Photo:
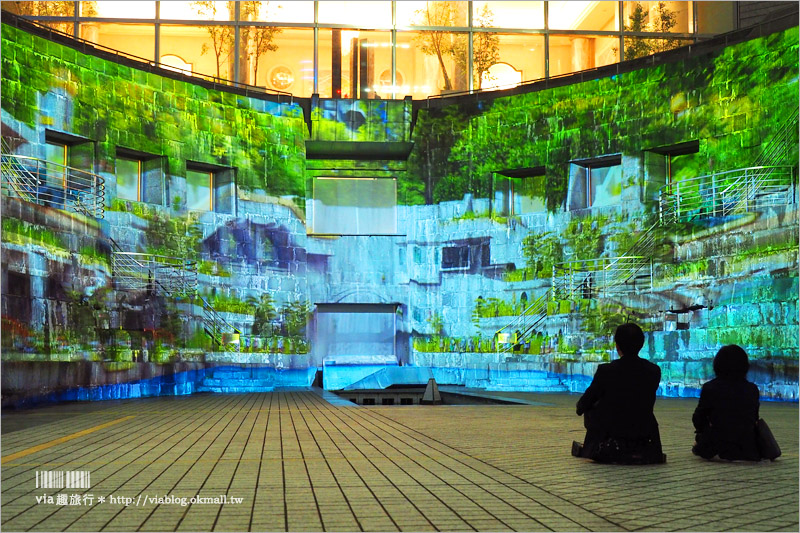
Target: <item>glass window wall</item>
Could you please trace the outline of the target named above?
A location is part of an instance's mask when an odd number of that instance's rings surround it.
[[[397,32],[397,70],[403,75],[404,83],[399,98],[409,94],[414,98],[424,98],[431,95],[444,95],[468,90],[468,34],[436,30],[415,32]]]
[[[544,1],[474,1],[473,6],[473,26],[480,27],[526,29],[544,29]]]
[[[363,98],[393,98],[395,91],[392,85],[392,37],[391,32],[331,29],[319,31],[319,94],[323,97]]]
[[[550,39],[550,51],[549,76],[555,76],[562,75],[607,65],[618,61],[617,54],[619,43],[619,39],[615,37],[580,35],[572,35],[564,36],[552,35]]]
[[[321,1],[318,7],[318,23],[323,24],[340,24],[345,23],[352,26],[379,28],[392,28],[391,1]]]
[[[733,2],[649,1],[478,1],[365,1],[283,1],[202,2],[166,1],[3,2],[3,8],[71,34],[77,21],[80,38],[198,76],[212,76],[304,96],[341,97],[419,98],[470,90],[502,88],[522,82],[598,67],[620,61],[622,48],[626,60],[678,47],[735,28],[735,6]]]
[[[160,4],[160,18],[164,20],[187,20],[210,21],[225,21],[234,20],[233,2],[221,1],[188,2],[180,1],[162,1]]]
[[[92,17],[118,19],[151,19],[155,18],[155,9],[156,3],[153,1],[82,1],[80,4],[80,14],[84,17]]]
[[[618,2],[602,1],[570,1],[550,1],[548,7],[548,17],[549,29],[554,30],[608,31],[619,31],[619,15]]]
[[[545,77],[545,35],[525,34],[492,34],[484,41],[476,31],[473,46],[473,59],[474,72],[473,89],[486,89],[512,86],[522,81],[537,80]]]
[[[623,1],[625,26],[625,31],[639,31],[665,33],[691,33],[694,27],[692,1],[687,1]]]
[[[80,25],[81,38],[100,45],[140,58],[150,61],[154,61],[155,39],[155,27],[150,24],[126,24],[91,22],[85,22]]]
[[[195,74],[205,74],[219,78],[232,79],[233,30],[232,26],[212,26],[162,25],[160,35],[160,48],[161,56],[173,56],[162,62],[174,67],[189,71]],[[175,58],[182,60],[184,65],[178,66],[179,62]]]
[[[286,1],[282,2],[270,1],[248,1],[241,4],[249,4],[249,9],[242,8],[242,20],[251,20],[261,22],[308,24],[314,24],[314,1]],[[243,16],[247,10],[254,14],[249,18]],[[344,18],[344,14],[340,13],[340,18]]]
[[[469,2],[460,1],[398,1],[396,5],[396,22],[398,27],[420,26],[431,27],[467,27]]]
[[[314,91],[314,42],[312,29],[288,28],[248,27],[247,51],[243,59],[246,59],[246,69],[240,69],[240,72],[246,72],[247,83],[267,88],[291,93],[298,96],[310,97]]]

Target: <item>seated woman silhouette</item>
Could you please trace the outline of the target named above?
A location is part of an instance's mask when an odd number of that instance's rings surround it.
[[[628,323],[616,328],[614,339],[620,359],[599,365],[592,382],[577,403],[576,409],[577,415],[584,415],[584,424],[587,430],[583,445],[574,441],[572,452],[573,456],[589,458],[599,462],[627,464],[646,464],[667,462],[662,450],[658,426],[653,409],[662,372],[658,366],[639,357],[638,353],[644,345],[644,335],[639,325]]]
[[[728,460],[746,460],[757,461],[761,459],[756,443],[756,425],[759,415],[759,392],[757,386],[746,379],[749,366],[748,356],[742,348],[736,345],[730,345],[720,348],[713,361],[713,369],[716,377],[703,385],[699,401],[692,418],[696,433],[696,443],[691,450],[694,454],[709,460],[716,456]]]

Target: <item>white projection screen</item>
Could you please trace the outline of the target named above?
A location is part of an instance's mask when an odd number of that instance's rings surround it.
[[[386,356],[395,354],[395,336],[396,332],[395,313],[396,307],[392,304],[316,304],[316,335],[315,348],[323,357],[351,355],[364,356]],[[381,362],[385,357],[380,357]]]
[[[397,233],[396,196],[396,178],[361,178],[315,177],[313,181],[313,200],[312,233],[334,235],[393,235]]]

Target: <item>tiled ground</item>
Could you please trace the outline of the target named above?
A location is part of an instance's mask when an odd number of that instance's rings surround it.
[[[213,395],[57,406],[2,414],[2,531],[94,531],[307,531],[507,531],[624,531],[633,530],[750,531],[798,531],[798,404],[762,403],[762,415],[770,424],[785,453],[776,461],[755,464],[706,462],[691,455],[693,400],[658,399],[657,412],[668,464],[648,466],[604,466],[570,457],[570,441],[583,438],[582,419],[574,415],[575,395],[528,395],[545,406],[334,407],[312,391],[289,391],[265,394]],[[37,490],[35,471],[91,471],[91,489]],[[92,494],[92,504],[37,503],[36,495]],[[228,503],[179,503],[196,495],[211,497],[227,495]],[[126,507],[119,498],[132,498]],[[153,503],[156,496],[171,500]]]

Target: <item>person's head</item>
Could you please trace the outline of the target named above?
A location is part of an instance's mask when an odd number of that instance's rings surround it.
[[[619,354],[624,357],[629,355],[636,356],[644,345],[644,334],[641,328],[637,325],[633,323],[628,323],[618,326],[615,332],[614,339]]]
[[[716,377],[744,379],[749,369],[749,362],[748,357],[744,349],[737,345],[729,345],[721,347],[715,357],[713,363],[713,369]]]

